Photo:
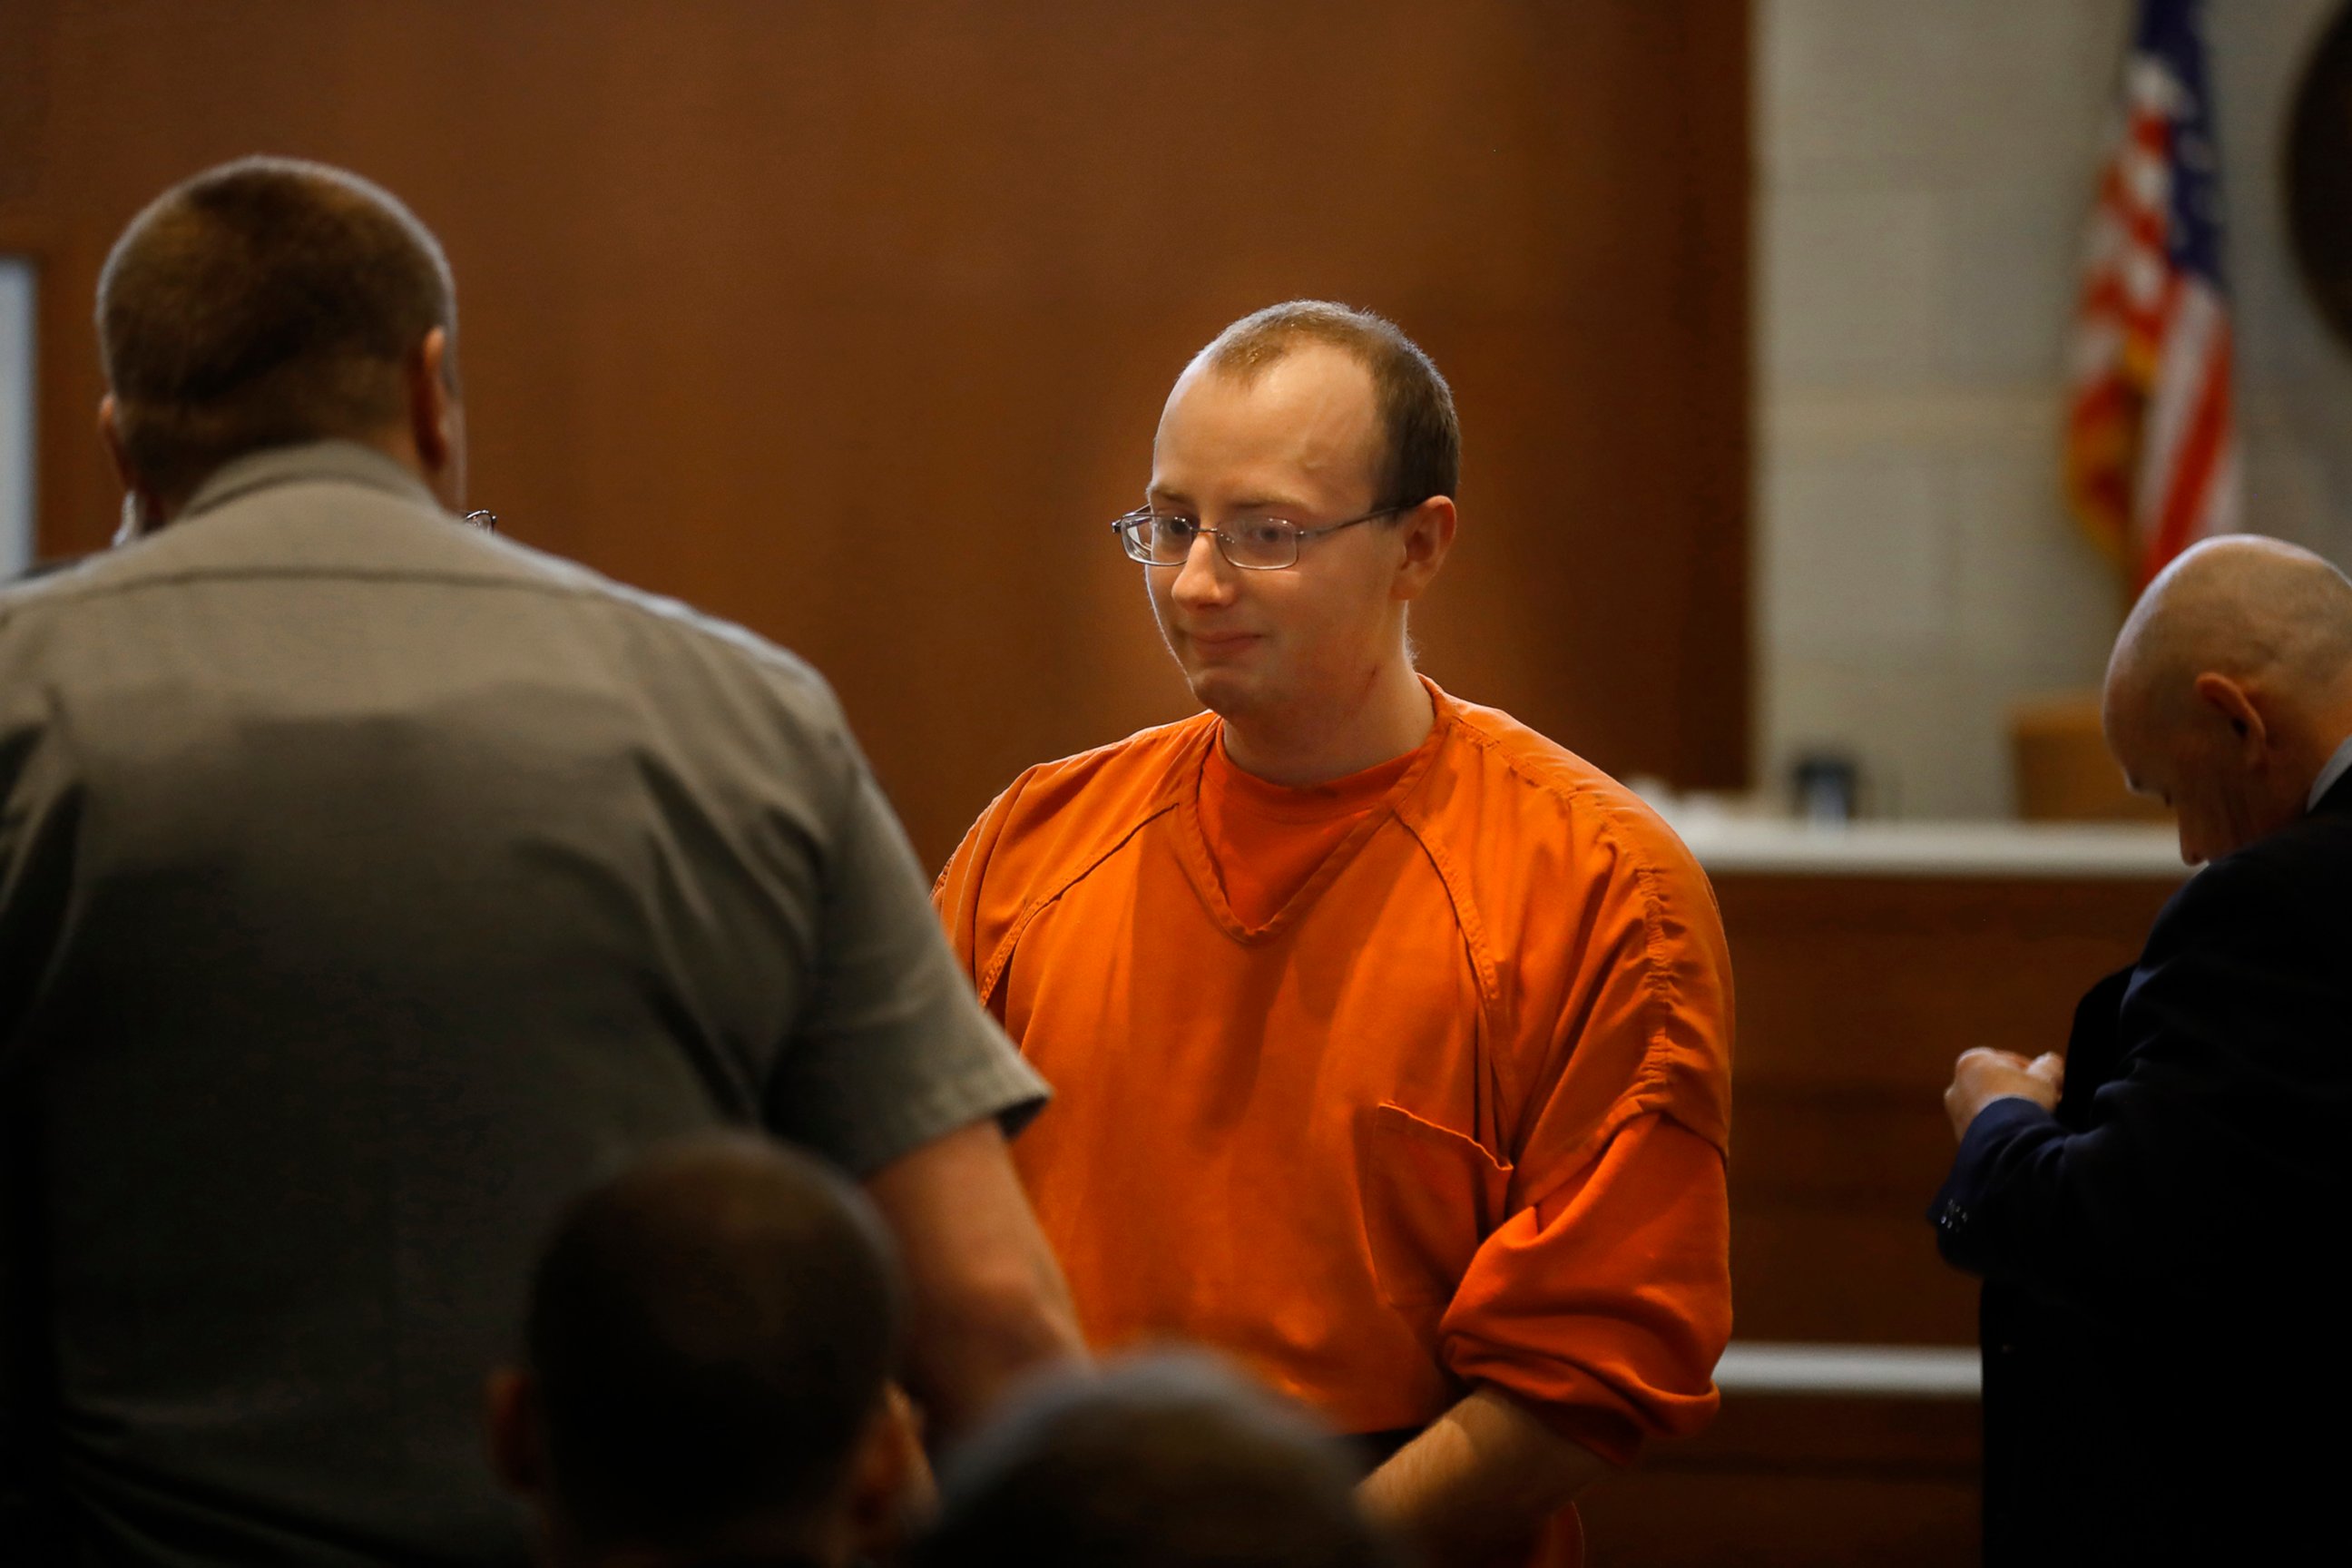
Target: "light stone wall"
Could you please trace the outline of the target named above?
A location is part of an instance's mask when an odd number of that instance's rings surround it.
[[[1785,792],[1791,759],[1808,750],[1844,751],[1862,763],[1866,808],[1908,817],[1991,817],[2011,809],[2007,713],[2019,700],[2095,686],[2123,606],[2112,571],[2064,510],[2059,470],[2065,335],[2074,307],[2081,238],[2111,129],[2131,6],[2123,0],[1757,0],[1758,293],[1757,784]],[[2250,525],[2347,557],[2352,542],[2352,357],[2324,335],[2292,275],[2278,187],[2279,132],[2303,54],[2336,0],[2212,0],[2210,60],[2220,116]]]
[[[15,576],[30,563],[33,533],[34,274],[29,263],[0,256],[0,583]]]

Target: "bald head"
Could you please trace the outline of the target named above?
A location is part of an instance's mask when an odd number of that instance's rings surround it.
[[[2126,620],[2110,663],[2106,695],[2111,713],[2117,701],[2158,722],[2176,721],[2193,700],[2195,679],[2207,672],[2277,686],[2308,700],[2352,689],[2352,582],[2323,558],[2293,544],[2257,536],[2235,535],[2204,542],[2183,553],[2153,581]]]
[[[2126,620],[2108,666],[2102,713],[2109,746],[2136,788],[2164,796],[2180,813],[2184,855],[2194,862],[2235,848],[2293,818],[2322,765],[2352,727],[2352,580],[2313,552],[2273,539],[2235,534],[2206,542],[2183,553],[2152,582]]]

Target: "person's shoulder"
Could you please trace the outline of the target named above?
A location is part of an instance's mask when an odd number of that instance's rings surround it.
[[[66,574],[79,569],[82,563],[69,561],[44,564],[0,583],[0,625],[13,615],[42,603],[46,597],[56,593],[58,584]]]
[[[112,603],[146,615],[153,595],[196,584],[271,581],[428,586],[453,592],[517,595],[551,607],[558,619],[613,644],[616,666],[655,684],[761,688],[806,724],[826,729],[844,723],[830,687],[810,663],[747,628],[676,600],[615,581],[583,564],[507,538],[481,534],[408,496],[334,486],[332,510],[298,506],[297,485],[229,501],[213,512],[0,589],[0,626],[83,625],[80,609]],[[388,526],[353,526],[370,520]]]
[[[1475,941],[1507,962],[1515,1015],[1528,1023],[1496,1057],[1531,1083],[1573,1059],[1579,1081],[1610,1096],[1609,1104],[1659,1108],[1720,1151],[1727,1145],[1733,1016],[1730,960],[1713,890],[1696,860],[1672,828],[1635,792],[1589,761],[1499,710],[1455,702],[1433,775],[1411,797],[1417,815],[1408,820],[1458,901],[1475,908]],[[1564,1041],[1573,1043],[1570,1058],[1555,1055]]]
[[[2216,865],[2236,861],[2258,869],[2263,876],[2291,882],[2339,889],[2347,866],[2352,866],[2352,805],[2339,805],[2334,798]]]
[[[1174,800],[1199,766],[1217,724],[1213,714],[1203,712],[1181,721],[1139,731],[1118,741],[1025,769],[998,799],[996,809],[1009,809],[1017,821],[1081,818],[1115,824],[1137,819]]]
[[[1214,715],[1204,712],[1182,721],[1141,731],[1117,742],[1024,769],[991,804],[971,829],[942,878],[966,874],[982,878],[997,890],[1064,886],[1103,862],[1139,830],[1181,799],[1216,734]]]
[[[41,563],[19,577],[0,584],[0,638],[14,631],[22,634],[38,626],[71,624],[71,606],[137,581],[142,574],[139,566],[127,561],[131,552],[110,550],[74,558]]]
[[[444,547],[465,552],[465,569],[452,576],[471,588],[523,594],[552,605],[559,623],[580,631],[658,700],[731,693],[760,710],[781,710],[799,730],[846,732],[847,721],[829,682],[809,660],[741,625],[671,597],[618,581],[580,563],[508,539],[455,530]]]
[[[1695,858],[1663,817],[1633,789],[1579,754],[1500,710],[1447,699],[1454,724],[1441,752],[1450,787],[1423,795],[1427,811],[1478,823],[1486,833],[1507,832],[1523,839],[1517,858],[1523,865],[1549,845],[1560,847],[1588,869],[1601,861],[1638,875],[1703,885],[1705,879]]]
[[[833,700],[828,684],[811,662],[743,626],[698,609],[679,600],[616,582],[577,563],[532,552],[546,585],[599,605],[618,623],[640,630],[650,640],[722,668],[735,666],[757,674],[831,708]]]
[[[2352,919],[2352,902],[2346,901],[2342,890],[2352,875],[2352,814],[2326,811],[2307,815],[2200,868],[2185,882],[2158,917],[2158,934],[2168,928],[2221,926],[2250,934],[2275,925],[2305,926],[2315,920],[2333,925]]]

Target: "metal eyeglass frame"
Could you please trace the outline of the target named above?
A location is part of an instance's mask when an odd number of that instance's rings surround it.
[[[1221,557],[1236,569],[1246,571],[1280,571],[1297,564],[1302,543],[1374,520],[1411,510],[1417,503],[1391,505],[1339,522],[1310,529],[1276,516],[1247,520],[1255,524],[1277,524],[1290,545],[1288,559],[1277,563],[1263,563],[1240,561],[1234,555],[1234,542],[1229,531],[1202,527],[1197,518],[1191,518],[1195,538],[1204,534],[1214,539]],[[1181,513],[1156,513],[1148,506],[1120,516],[1110,524],[1129,558],[1149,567],[1168,568],[1181,567],[1189,557],[1191,541],[1187,541],[1186,557],[1166,561],[1149,554],[1136,530],[1164,518],[1183,518]]]

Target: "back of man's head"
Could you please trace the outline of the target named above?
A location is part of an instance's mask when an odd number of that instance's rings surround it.
[[[942,1473],[940,1519],[914,1554],[918,1568],[977,1568],[1003,1563],[1051,1568],[1393,1568],[1402,1559],[1355,1505],[1352,1474],[1329,1438],[1266,1394],[1202,1357],[1140,1359],[1092,1378],[1076,1376],[1043,1386],[972,1440]]]
[[[1264,308],[1230,324],[1196,356],[1196,363],[1246,384],[1297,350],[1316,345],[1341,351],[1364,367],[1370,379],[1385,446],[1383,470],[1377,478],[1378,504],[1409,507],[1435,495],[1455,496],[1459,486],[1461,435],[1451,388],[1428,355],[1392,321],[1370,311],[1327,300],[1299,300]]]
[[[455,286],[436,240],[391,194],[355,175],[322,164],[255,156],[210,169],[167,191],[136,217],[110,252],[99,282],[98,329],[125,461],[147,488],[174,505],[221,464],[254,450],[330,437],[367,438],[399,422],[406,406],[405,365],[435,326],[455,336]],[[454,386],[454,358],[443,366]]]
[[[859,1193],[808,1158],[756,1137],[714,1134],[659,1151],[568,1208],[531,1283],[527,1372],[493,1384],[493,1447],[509,1479],[534,1494],[564,1555],[586,1562],[622,1547],[677,1562],[834,1561],[853,1481],[897,1414],[889,1381],[902,1315],[901,1290],[886,1231]]]

